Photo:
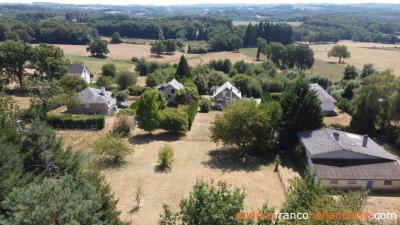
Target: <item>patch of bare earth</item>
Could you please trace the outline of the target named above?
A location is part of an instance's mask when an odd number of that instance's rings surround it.
[[[30,101],[32,98],[33,97],[24,96],[14,95],[10,95],[11,97],[14,101],[17,106],[21,108],[19,109],[25,109],[29,108],[31,103]]]
[[[327,125],[340,124],[338,125],[346,126],[350,125],[350,124],[352,117],[347,113],[341,110],[336,107],[334,109],[337,114],[338,115],[332,116],[324,117],[323,122]]]
[[[137,129],[133,132],[133,136],[128,141],[135,150],[135,153],[128,156],[123,166],[117,169],[104,170],[105,178],[115,196],[119,201],[117,207],[122,213],[121,218],[134,224],[149,225],[156,225],[162,210],[162,203],[168,204],[176,211],[181,199],[188,196],[197,179],[225,181],[235,187],[244,189],[247,195],[245,201],[245,210],[260,210],[264,202],[273,207],[281,207],[284,200],[284,190],[277,174],[273,170],[273,166],[261,163],[255,166],[238,161],[226,161],[217,145],[209,141],[209,126],[219,112],[211,112],[207,114],[198,113],[193,124],[191,131],[185,136],[171,136],[160,131],[156,132],[153,137],[149,137],[144,131]],[[174,148],[175,162],[170,172],[164,173],[157,170],[157,158],[159,148],[167,144]],[[131,212],[135,205],[134,194],[138,183],[142,183],[144,190],[143,207],[135,212]]]

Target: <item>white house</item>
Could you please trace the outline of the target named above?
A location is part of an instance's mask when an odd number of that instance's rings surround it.
[[[240,99],[242,96],[241,97],[241,92],[234,86],[229,82],[226,82],[215,90],[212,96],[212,99],[215,103],[224,105],[231,102],[236,99]]]
[[[68,73],[69,75],[78,76],[85,80],[88,84],[89,83],[91,82],[90,73],[86,66],[79,64],[69,64],[67,67]]]
[[[305,131],[297,133],[300,142],[304,147],[306,154],[308,166],[312,167],[316,174],[322,185],[329,188],[348,189],[364,189],[394,191],[400,191],[400,166],[395,157],[366,135],[362,135],[326,128],[321,128],[313,130]]]
[[[313,83],[314,84],[309,84],[309,86],[310,90],[314,91],[321,102],[321,108],[324,113],[327,113],[334,112],[334,106],[336,102],[336,101],[327,91],[322,88],[319,84]]]
[[[179,82],[175,79],[174,79],[170,81],[171,82],[161,84],[156,88],[163,93],[166,98],[168,103],[171,104],[175,103],[175,95],[176,91],[177,91],[184,88],[184,86]]]

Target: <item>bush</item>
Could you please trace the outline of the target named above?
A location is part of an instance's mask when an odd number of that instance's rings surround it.
[[[170,108],[169,108],[162,111],[161,114],[160,124],[160,128],[166,130],[170,132],[178,133],[179,132],[185,132],[188,128],[188,115],[184,111],[176,109]]]
[[[186,87],[182,89],[181,89],[176,92],[175,97],[176,101],[180,104],[188,104],[192,102],[194,100],[198,100],[199,98],[199,97],[198,93],[196,89],[192,87]]]
[[[68,93],[76,93],[81,91],[87,88],[87,84],[85,80],[78,76],[74,76],[66,75],[60,81],[60,85],[63,90]]]
[[[128,136],[131,130],[132,126],[132,118],[128,117],[130,116],[123,115],[119,115],[114,123],[112,132],[121,136],[124,137]]]
[[[97,79],[96,84],[99,87],[105,87],[106,89],[110,89],[112,86],[113,82],[109,77],[103,76],[101,76]]]
[[[137,75],[134,73],[127,71],[121,71],[118,75],[116,79],[116,83],[118,84],[120,90],[122,90],[126,89],[131,86],[135,84],[137,80]]]
[[[188,119],[189,125],[188,124],[189,129],[189,131],[192,125],[192,123],[198,111],[199,101],[197,100],[193,100],[195,101],[192,101],[187,110]]]
[[[158,158],[159,168],[163,170],[169,170],[171,169],[174,162],[174,152],[173,148],[167,145],[164,146],[159,149]]]
[[[113,163],[119,163],[122,159],[124,156],[128,155],[130,151],[127,145],[123,142],[121,137],[116,135],[108,134],[104,137],[99,139],[95,142],[95,153],[101,157],[106,160],[112,160]]]
[[[189,46],[188,51],[189,54],[206,54],[208,52],[207,48],[203,47],[195,47]]]
[[[126,100],[125,99],[129,96],[129,90],[122,90],[124,91],[120,91],[115,94],[115,97],[118,102],[122,102]]]
[[[104,115],[82,115],[70,114],[64,115],[51,113],[47,113],[47,120],[48,124],[52,126],[53,128],[64,129],[97,129],[95,130],[104,129],[105,119]]]
[[[139,96],[143,94],[145,92],[146,88],[147,87],[142,87],[137,85],[133,85],[133,86],[128,87],[129,93],[129,95],[135,96]]]
[[[200,103],[200,112],[204,113],[208,113],[210,110],[210,104],[208,100],[204,99],[202,99]]]
[[[136,110],[134,110],[130,108],[125,108],[127,109],[123,109],[118,112],[118,115],[133,116],[137,115],[136,114]]]
[[[135,63],[139,62],[140,59],[137,57],[133,57],[132,56],[131,61]]]
[[[298,163],[303,166],[305,165],[304,159],[305,155],[305,151],[302,145],[300,144],[298,144],[295,149],[294,152],[294,158],[296,161]]]
[[[101,71],[102,69],[102,76],[106,76],[115,77],[117,73],[117,69],[115,65],[116,64],[110,63],[108,63],[103,65]]]
[[[113,32],[111,38],[110,43],[115,44],[117,44],[122,43],[122,39],[119,33],[117,32]]]

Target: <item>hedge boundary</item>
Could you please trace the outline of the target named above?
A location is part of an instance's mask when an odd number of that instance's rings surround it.
[[[198,111],[199,104],[199,100],[193,100],[190,104],[188,108],[187,107],[188,123],[189,121],[188,127],[190,131],[192,124],[192,123]]]
[[[51,113],[48,113],[47,118],[47,120],[48,124],[54,128],[59,129],[82,129],[99,130],[104,128],[105,122],[105,116],[103,115],[79,115],[69,114],[63,115]]]

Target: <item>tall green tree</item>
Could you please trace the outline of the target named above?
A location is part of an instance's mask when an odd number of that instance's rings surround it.
[[[164,43],[164,41],[160,40],[158,41],[156,41],[151,44],[151,53],[153,54],[157,54],[159,56],[166,51],[166,47]]]
[[[316,95],[316,93],[310,90],[308,82],[304,79],[298,78],[287,86],[284,91],[282,95],[281,102],[283,113],[283,119],[282,117],[283,125],[283,137],[286,143],[290,144],[295,142],[296,138],[296,133],[300,131],[308,130],[317,128],[322,127],[322,122],[323,116],[320,104],[322,104]]]
[[[114,32],[113,34],[112,32],[110,43],[115,44],[117,44],[122,43],[122,39],[119,33],[118,32]]]
[[[244,150],[249,150],[250,147],[256,147],[263,150],[270,149],[273,145],[274,139],[279,129],[279,123],[282,113],[278,103],[272,103],[265,107],[258,106],[254,100],[243,100],[245,99],[236,101],[227,107],[222,115],[218,115],[210,128],[212,141],[218,143],[223,143],[224,145],[231,146]]]
[[[175,76],[177,80],[181,81],[192,77],[190,66],[189,66],[187,61],[183,54],[182,55],[179,62]]]
[[[117,68],[115,64],[112,63],[108,63],[103,65],[101,71],[102,69],[102,76],[106,76],[115,77],[117,74]]]
[[[369,63],[364,65],[361,73],[361,77],[363,78],[373,74],[377,71],[376,70],[373,64]]]
[[[21,87],[24,86],[24,74],[25,72],[24,67],[29,60],[31,59],[32,55],[32,48],[29,44],[21,42],[11,41],[13,40],[7,40],[7,41],[0,43],[0,68],[4,70],[5,75],[9,78],[17,78]]]
[[[328,53],[328,57],[335,57],[339,58],[338,64],[339,63],[341,63],[343,58],[345,59],[350,57],[351,53],[347,50],[347,46],[343,45],[335,45]]]
[[[393,75],[389,70],[382,73],[371,75],[364,79],[363,84],[359,91],[355,99],[356,108],[358,108],[352,118],[351,125],[352,130],[361,133],[373,134],[377,129],[383,133],[392,127],[392,122],[400,120],[400,80]]]
[[[356,67],[352,65],[347,65],[345,68],[343,75],[343,80],[352,80],[357,78],[358,74]]]
[[[34,68],[38,71],[40,75],[44,75],[47,78],[54,78],[59,79],[67,73],[66,65],[70,62],[64,58],[64,54],[61,48],[51,45],[45,44],[41,44],[33,48],[33,53],[30,61]]]
[[[108,53],[110,52],[108,48],[108,45],[107,41],[101,39],[101,38],[98,37],[96,38],[90,42],[89,46],[86,49],[86,51],[90,52],[91,56],[93,56],[99,58],[105,58]]]
[[[313,66],[314,62],[314,55],[313,51],[308,45],[302,44],[295,47],[295,65],[298,69],[303,70],[309,69]]]
[[[153,89],[147,89],[142,95],[138,101],[139,101],[138,105],[136,118],[140,128],[141,128],[149,132],[150,135],[153,130],[158,129],[160,124],[161,112],[167,106],[166,100],[163,94],[157,90]]]

